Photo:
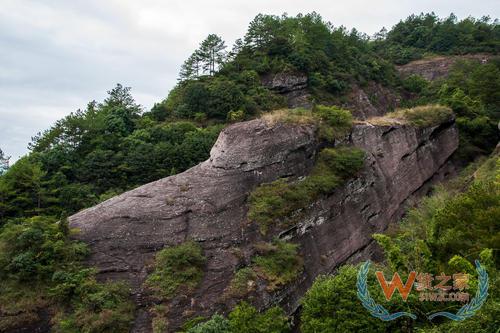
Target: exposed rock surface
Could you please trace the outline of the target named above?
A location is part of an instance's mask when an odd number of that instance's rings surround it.
[[[368,83],[363,87],[356,85],[352,85],[350,93],[347,95],[348,99],[342,106],[352,111],[353,115],[358,119],[367,119],[376,116],[381,116],[390,110],[392,110],[398,107],[400,100],[399,96],[395,94],[394,90],[386,87],[378,83],[372,81]]]
[[[492,55],[484,54],[469,54],[471,55],[455,56],[441,56],[417,60],[401,66],[395,67],[402,77],[407,77],[414,74],[419,75],[430,81],[442,78],[447,76],[455,62],[459,60],[474,60],[479,61],[482,63],[487,63],[492,57]]]
[[[280,72],[281,73],[269,74],[262,77],[262,82],[265,87],[284,96],[287,103],[288,107],[292,108],[299,107],[309,107],[312,105],[310,99],[310,94],[307,90],[308,78],[306,74],[302,73]]]
[[[201,284],[192,295],[175,297],[171,302],[168,316],[170,324],[169,328],[174,329],[189,317],[227,311],[237,301],[224,296],[224,292],[236,269],[248,263],[254,243],[263,239],[256,226],[246,220],[248,193],[259,184],[283,177],[297,177],[306,175],[313,165],[317,147],[315,126],[286,124],[268,125],[262,119],[231,125],[223,131],[211,152],[210,159],[182,173],[137,188],[70,217],[70,226],[81,229],[78,238],[90,244],[91,254],[88,263],[97,267],[102,278],[125,279],[131,282],[139,308],[133,332],[151,332],[150,319],[147,310],[153,300],[141,286],[148,273],[148,266],[157,250],[190,239],[198,241],[203,247],[207,260],[205,275]],[[446,168],[447,161],[458,145],[458,133],[453,122],[431,128],[419,129],[403,125],[387,126],[374,126],[366,122],[355,126],[346,141],[367,151],[365,166],[356,178],[350,180],[333,194],[318,201],[306,209],[306,218],[288,230],[278,230],[266,236],[266,240],[278,236],[299,243],[305,266],[303,274],[293,283],[275,293],[268,293],[262,285],[257,287],[256,305],[262,307],[273,302],[279,302],[291,313],[297,308],[298,301],[318,274],[330,272],[343,262],[374,256],[375,250],[370,234],[384,230],[388,225],[401,217],[407,200],[420,191]]]

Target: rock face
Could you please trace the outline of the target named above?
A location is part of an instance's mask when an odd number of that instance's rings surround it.
[[[283,96],[287,103],[288,107],[292,108],[301,107],[311,107],[310,95],[307,90],[308,82],[308,78],[306,74],[302,73],[281,72],[274,74],[269,74],[262,77],[262,84],[267,88]]]
[[[352,111],[353,115],[358,119],[367,119],[376,116],[381,116],[390,110],[392,110],[399,106],[400,99],[395,93],[393,89],[390,89],[378,83],[372,81],[369,82],[363,87],[356,85],[351,86],[351,90],[347,96],[347,101],[342,106]]]
[[[419,75],[430,81],[445,77],[447,76],[454,63],[459,60],[474,60],[483,63],[487,63],[493,56],[486,54],[470,54],[472,55],[454,56],[442,56],[425,59],[417,60],[401,66],[395,67],[402,77],[407,77],[414,74]]]
[[[290,313],[296,310],[299,300],[318,274],[330,272],[343,263],[377,255],[370,235],[383,230],[402,216],[406,202],[446,171],[447,161],[458,145],[457,131],[453,122],[431,128],[419,129],[403,125],[387,126],[374,126],[367,122],[357,124],[344,142],[365,149],[366,153],[365,166],[356,178],[352,179],[330,196],[317,201],[306,209],[305,218],[287,230],[277,230],[263,237],[256,226],[248,221],[246,200],[249,192],[259,184],[283,177],[299,177],[307,174],[313,166],[319,144],[316,140],[316,129],[313,125],[267,124],[261,119],[231,125],[223,131],[211,152],[210,159],[182,173],[137,188],[70,217],[70,226],[81,230],[77,237],[90,245],[91,253],[88,264],[99,268],[101,278],[124,279],[131,282],[138,308],[133,332],[152,332],[148,308],[154,300],[141,286],[148,273],[148,265],[159,249],[193,239],[202,246],[207,259],[204,279],[192,295],[175,297],[169,304],[169,328],[173,331],[185,320],[193,316],[226,311],[238,301],[223,295],[235,271],[249,262],[255,242],[280,237],[300,244],[300,252],[304,259],[304,272],[295,282],[274,293],[267,292],[264,286],[257,286],[255,302],[259,308],[278,301]]]

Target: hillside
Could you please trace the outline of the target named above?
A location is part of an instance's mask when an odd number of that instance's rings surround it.
[[[315,332],[462,332],[498,326],[498,245],[499,225],[498,151],[500,111],[500,36],[498,21],[448,18],[440,19],[433,14],[412,16],[373,38],[326,23],[317,12],[294,17],[259,14],[249,25],[248,31],[228,52],[222,38],[211,33],[181,67],[178,83],[164,99],[145,112],[133,99],[130,88],[117,84],[102,103],[90,102],[85,109],[76,111],[32,139],[30,153],[0,174],[0,332],[173,332],[196,333]],[[387,323],[371,318],[356,297],[355,282],[359,262],[371,259],[387,274],[397,269],[431,271],[467,268],[475,288],[476,274],[470,262],[479,257],[487,265],[492,285],[490,297],[477,320],[454,323],[401,319]],[[375,299],[392,311],[399,307],[422,314],[436,310],[438,306],[415,301],[386,303],[379,291],[372,290]]]

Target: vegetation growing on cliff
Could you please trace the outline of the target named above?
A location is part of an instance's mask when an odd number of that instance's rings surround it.
[[[278,73],[307,75],[307,88],[316,103],[344,96],[351,86],[374,81],[393,88],[400,87],[402,95],[412,97],[402,102],[411,109],[392,114],[422,127],[448,118],[448,109],[420,107],[425,104],[438,103],[450,107],[457,116],[463,159],[490,152],[498,141],[497,123],[500,118],[500,62],[492,59],[488,64],[458,62],[447,79],[431,83],[416,75],[399,82],[393,65],[419,58],[427,53],[458,54],[477,51],[499,53],[499,24],[485,19],[439,19],[433,14],[412,16],[372,41],[357,31],[334,27],[315,13],[295,16],[258,15],[250,24],[247,34],[226,54],[224,40],[211,34],[183,65],[180,81],[164,100],[145,113],[134,100],[129,89],[117,84],[102,103],[93,102],[56,123],[48,130],[33,138],[28,156],[23,157],[8,169],[0,164],[0,331],[43,322],[46,308],[56,314],[52,319],[55,332],[127,332],[133,317],[134,307],[129,297],[129,287],[121,283],[96,282],[95,271],[82,267],[81,260],[87,253],[86,247],[69,239],[64,217],[136,186],[180,172],[206,159],[224,123],[244,120],[284,106],[284,97],[265,87],[261,80]],[[447,269],[458,266],[467,267],[467,260],[480,256],[489,266],[493,292],[481,313],[471,321],[444,324],[431,328],[421,325],[424,332],[456,332],[491,330],[499,326],[498,233],[498,175],[481,168],[476,175],[484,175],[464,192],[439,191],[410,214],[399,230],[391,234],[374,236],[384,249],[389,266],[404,269],[419,267]],[[322,195],[328,194],[362,167],[364,155],[361,151],[342,148],[327,148],[321,152],[310,176],[292,182],[285,179],[261,186],[251,193],[249,218],[257,222],[263,232],[277,225],[285,225],[300,215],[300,211]],[[304,300],[303,328],[305,332],[328,330],[325,321],[340,330],[378,330],[380,325],[360,319],[359,302],[346,287],[353,281],[354,268],[346,267],[336,277],[320,278]],[[155,269],[147,284],[165,298],[195,287],[201,279],[205,259],[199,246],[191,242],[159,252]],[[244,294],[256,271],[270,281],[271,289],[292,281],[300,271],[302,264],[294,244],[275,242],[253,259],[252,265],[236,273],[234,290]],[[218,315],[190,332],[287,332],[290,326],[282,310],[274,308],[262,313],[245,303],[232,311],[227,320]],[[313,110],[282,111],[264,116],[272,120],[318,123],[320,137],[330,142],[346,135],[352,124],[352,114],[339,108],[314,105]],[[325,319],[333,311],[344,312],[346,316]],[[166,321],[156,321],[156,330],[166,329]],[[403,322],[402,329],[413,330],[411,325]],[[499,165],[490,161],[491,169]]]
[[[59,121],[50,129],[34,138],[31,144],[31,154],[22,158],[9,169],[0,179],[0,225],[11,218],[46,215],[58,218],[62,215],[68,215],[136,186],[182,171],[207,158],[210,150],[222,126],[214,126],[200,128],[191,122],[177,121],[167,123],[153,121],[148,115],[142,116],[140,106],[136,104],[130,93],[130,89],[119,85],[110,91],[107,99],[102,103],[91,102],[85,110],[80,110]]]
[[[303,260],[298,254],[298,245],[280,240],[276,240],[271,243],[261,243],[256,245],[258,255],[253,258],[253,269],[261,276],[269,282],[267,289],[272,291],[295,280],[299,275],[303,267]]]
[[[58,222],[46,217],[35,217],[28,219],[16,219],[3,226],[0,235],[0,311],[6,315],[0,317],[0,330],[5,331],[13,330],[24,325],[28,327],[42,320],[40,311],[51,311],[56,314],[54,321],[56,332],[122,332],[127,330],[133,319],[134,306],[129,297],[129,289],[125,284],[118,282],[110,282],[100,283],[95,280],[95,270],[82,267],[80,261],[88,253],[85,244],[70,240],[66,221]]]
[[[304,179],[293,182],[289,182],[285,179],[280,179],[270,183],[260,185],[249,195],[249,207],[248,218],[258,223],[262,233],[266,233],[268,229],[276,225],[283,226],[287,225],[296,218],[300,211],[316,200],[319,196],[329,194],[336,188],[359,171],[363,165],[364,161],[364,153],[361,149],[343,147],[341,148],[325,148],[320,152],[315,166],[310,175]]]
[[[190,293],[199,283],[203,276],[203,270],[206,259],[200,245],[193,241],[188,241],[178,245],[166,248],[160,251],[156,254],[154,271],[149,276],[145,283],[146,286],[158,293],[160,297],[168,299],[179,293]]]
[[[303,310],[301,316],[301,327],[303,332],[329,332],[333,326],[342,331],[395,331],[410,332],[416,330],[420,332],[494,332],[499,327],[500,309],[499,305],[500,293],[499,255],[496,247],[499,242],[500,228],[500,158],[493,156],[482,164],[479,169],[468,168],[461,177],[443,187],[438,188],[432,196],[424,199],[418,207],[411,209],[402,223],[385,234],[380,234],[373,236],[384,250],[387,266],[376,267],[378,269],[401,273],[410,271],[427,272],[437,275],[443,272],[464,272],[470,275],[471,295],[477,289],[477,274],[471,261],[478,259],[486,266],[490,279],[490,294],[486,302],[476,315],[462,322],[450,321],[432,324],[425,320],[407,321],[403,319],[385,323],[370,317],[355,295],[357,268],[349,266],[341,268],[336,275],[318,278],[303,300]],[[371,295],[388,309],[413,312],[423,317],[427,314],[443,310],[442,304],[434,304],[418,301],[417,296],[411,297],[403,304],[398,297],[389,303],[380,298],[380,287],[370,291]],[[448,306],[446,311],[456,312],[461,305],[453,304]],[[373,281],[369,285],[375,286],[377,282]]]
[[[440,105],[426,105],[424,106],[419,106],[411,108],[399,109],[393,112],[390,112],[381,117],[372,118],[368,120],[370,123],[383,125],[390,124],[395,121],[399,123],[407,123],[413,126],[420,127],[428,127],[437,126],[444,123],[452,121],[454,116],[452,110],[448,107]]]
[[[406,106],[423,105],[436,102],[450,107],[456,115],[456,122],[459,129],[460,139],[459,158],[464,161],[470,161],[479,155],[491,152],[500,139],[500,134],[496,126],[500,120],[500,61],[493,59],[486,64],[482,64],[477,61],[459,61],[454,64],[447,78],[430,82],[420,77],[414,76],[406,79],[406,85],[417,89],[417,96],[403,102]]]
[[[229,313],[228,319],[216,314],[209,320],[203,323],[196,325],[185,333],[270,333],[286,333],[290,332],[290,326],[289,321],[283,310],[276,306],[259,313],[256,308],[243,301]]]

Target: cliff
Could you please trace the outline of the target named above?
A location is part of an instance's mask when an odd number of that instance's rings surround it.
[[[495,56],[487,54],[468,54],[470,55],[454,56],[439,56],[413,61],[407,64],[399,66],[396,66],[396,69],[403,78],[412,75],[419,75],[430,81],[440,79],[446,77],[449,73],[452,67],[457,61],[464,60],[471,60],[486,63]]]
[[[258,119],[229,126],[220,134],[208,160],[182,173],[137,188],[70,217],[70,226],[81,230],[77,237],[90,245],[91,254],[87,264],[98,267],[101,279],[123,279],[130,282],[138,309],[133,332],[151,332],[149,308],[157,301],[142,286],[155,253],[160,249],[192,239],[201,245],[207,260],[203,280],[190,297],[180,295],[170,301],[168,314],[169,328],[174,329],[194,315],[210,315],[216,311],[225,312],[239,300],[226,296],[225,291],[235,271],[249,262],[256,242],[281,237],[299,244],[304,263],[304,271],[296,281],[275,292],[270,292],[260,285],[256,287],[254,301],[259,308],[278,301],[290,313],[296,310],[299,300],[318,274],[330,272],[343,263],[376,256],[377,252],[370,234],[382,231],[402,216],[405,206],[414,196],[425,192],[430,184],[446,175],[450,166],[447,161],[458,145],[458,134],[453,121],[430,128],[420,129],[405,125],[375,126],[366,121],[358,123],[342,143],[359,147],[366,151],[365,165],[360,173],[332,194],[317,201],[305,209],[305,218],[287,230],[276,230],[265,236],[246,218],[248,207],[246,203],[249,192],[259,184],[283,177],[297,178],[306,175],[312,168],[319,146],[314,125],[270,124]]]

